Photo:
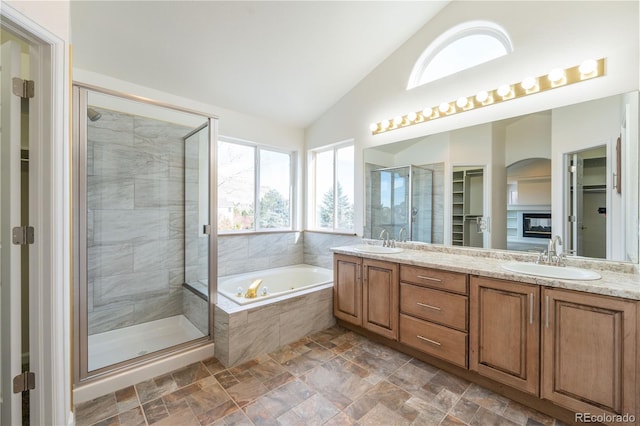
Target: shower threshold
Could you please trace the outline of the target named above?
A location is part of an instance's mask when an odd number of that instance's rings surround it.
[[[88,370],[91,371],[138,357],[153,352],[193,340],[205,336],[183,315],[175,316],[105,332],[95,334],[88,337]]]

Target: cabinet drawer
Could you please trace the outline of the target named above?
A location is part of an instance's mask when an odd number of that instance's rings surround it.
[[[406,282],[428,287],[464,294],[468,294],[467,279],[467,275],[465,274],[434,269],[413,266],[401,265],[400,274],[400,280]]]
[[[401,312],[427,320],[458,329],[463,331],[467,331],[467,311],[468,297],[405,283],[401,283],[400,288],[400,308]]]
[[[414,318],[400,313],[400,342],[426,353],[445,360],[465,368],[467,368],[467,334],[462,332]]]

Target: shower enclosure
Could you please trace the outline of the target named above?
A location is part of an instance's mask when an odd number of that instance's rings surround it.
[[[401,239],[400,233],[402,229],[407,240],[427,242],[432,241],[433,195],[433,174],[432,170],[413,165],[407,166],[377,169],[370,172],[368,206],[370,238],[378,238],[383,230],[388,231],[391,239]]]
[[[216,119],[202,114],[100,89],[74,85],[74,203],[75,231],[74,258],[79,260],[74,267],[74,305],[75,379],[76,383],[171,354],[179,350],[210,342],[213,337],[211,306],[215,303],[216,263],[216,232],[210,233],[209,226],[216,223],[215,210],[212,205],[215,176],[212,172],[216,135]],[[205,287],[205,291],[193,291],[196,286]]]

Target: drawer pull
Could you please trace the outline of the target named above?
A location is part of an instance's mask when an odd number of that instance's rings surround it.
[[[441,346],[441,343],[438,342],[427,338],[419,335],[416,336],[416,337],[429,343],[439,346]]]
[[[417,275],[417,279],[418,278],[431,281],[437,282],[441,282],[443,280],[439,279],[420,275]]]
[[[416,302],[419,306],[435,310],[440,311],[441,309],[441,308],[434,306],[418,302]]]

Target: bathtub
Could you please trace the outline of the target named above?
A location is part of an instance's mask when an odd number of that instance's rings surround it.
[[[289,266],[220,277],[218,279],[218,293],[239,305],[245,305],[298,292],[315,287],[333,283],[333,272],[329,269],[303,264]],[[244,295],[251,283],[258,279],[263,279],[262,284],[258,290],[258,297],[247,299]],[[266,294],[262,293],[267,288]]]

